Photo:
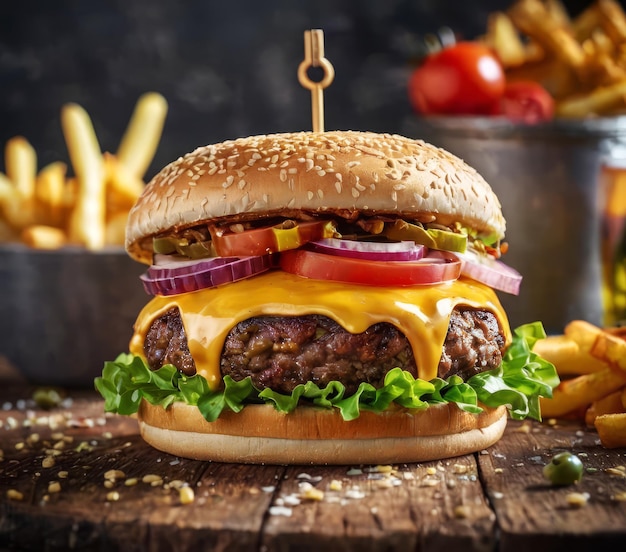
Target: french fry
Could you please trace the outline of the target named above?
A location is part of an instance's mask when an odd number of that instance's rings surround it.
[[[6,143],[5,150],[6,173],[8,177],[14,184],[23,201],[27,204],[33,201],[35,188],[35,181],[37,170],[37,157],[33,147],[25,138],[18,136],[11,139]]]
[[[21,238],[25,244],[33,248],[51,250],[58,249],[67,244],[67,239],[65,233],[58,228],[50,226],[38,225],[34,225],[28,227],[22,231]]]
[[[613,335],[607,332],[601,332],[596,338],[591,349],[591,354],[596,357],[607,362],[623,371],[626,376],[626,340],[617,335]]]
[[[554,391],[552,399],[541,398],[541,412],[544,417],[560,417],[583,408],[607,395],[620,389],[626,384],[626,376],[610,368],[606,368],[603,370],[562,381]]]
[[[609,86],[594,89],[588,94],[584,94],[572,97],[564,100],[559,103],[556,110],[558,116],[573,118],[582,118],[591,115],[603,115],[619,108],[623,108],[625,104],[626,90],[626,82],[619,81]]]
[[[72,165],[76,174],[78,185],[76,204],[70,217],[69,226],[69,238],[71,242],[84,244],[87,248],[93,250],[102,248],[105,243],[105,194],[104,167],[101,150],[90,118],[86,111],[79,105],[71,103],[65,105],[62,110],[61,117],[62,126]]]
[[[30,143],[22,137],[18,136],[9,140],[5,147],[5,154],[6,174],[12,185],[12,189],[5,189],[3,201],[4,205],[3,209],[5,217],[11,226],[19,230],[32,223],[34,219],[34,197],[35,179],[37,168],[37,161],[35,152]]]
[[[14,230],[18,231],[33,223],[33,210],[31,202],[25,203],[21,195],[15,186],[11,185],[9,188],[5,188],[3,192],[4,196],[2,202],[2,209],[4,217],[9,224]]]
[[[599,27],[601,23],[601,14],[597,3],[595,3],[590,5],[571,21],[571,30],[576,40],[581,43],[592,35],[593,31]]]
[[[129,175],[137,179],[142,179],[153,158],[160,140],[167,111],[167,103],[164,97],[157,93],[151,92],[140,96],[127,128],[122,138],[117,151],[117,157],[121,165],[125,167]]]
[[[581,320],[573,320],[567,324],[564,330],[564,335],[576,342],[582,351],[590,353],[597,337],[602,333],[602,329],[588,322]]]
[[[125,210],[130,209],[144,189],[144,183],[142,179],[134,175],[121,163],[117,157],[105,152],[104,156],[104,160],[107,188],[107,209],[112,211]]]
[[[578,343],[566,335],[554,335],[538,341],[534,346],[533,351],[540,356],[555,365],[559,375],[569,376],[586,374],[599,371],[608,367],[606,363],[593,356],[587,351],[582,350]]]
[[[566,8],[563,3],[559,0],[544,0],[544,4],[548,13],[556,23],[564,28],[570,29],[572,23],[568,12]]]
[[[107,221],[106,228],[106,245],[123,245],[125,240],[125,232],[128,215],[128,211],[124,210],[125,211],[119,211],[111,216]]]
[[[484,41],[489,46],[496,52],[502,64],[506,68],[513,67],[521,65],[526,62],[526,49],[517,30],[509,17],[506,13],[498,11],[489,15],[487,25],[487,31]]]
[[[508,82],[525,81],[534,81],[540,83],[555,99],[564,98],[569,96],[580,87],[580,82],[575,72],[569,67],[554,58],[547,58],[531,62],[528,62],[520,66],[508,68],[506,73]]]
[[[609,448],[626,447],[626,413],[620,413],[616,414],[607,414],[596,417],[594,423],[603,446]]]
[[[622,400],[623,390],[618,390],[591,403],[585,414],[585,422],[587,426],[592,427],[597,416],[606,414],[621,413],[626,412]]]
[[[582,68],[585,62],[585,54],[580,44],[574,37],[570,29],[565,27],[551,15],[545,5],[539,0],[523,0],[515,3],[510,7],[507,13],[518,29],[541,45],[544,50],[555,56],[568,66],[576,70]]]
[[[43,168],[38,174],[36,183],[35,194],[37,202],[38,220],[58,227],[63,224],[63,218],[64,214],[63,209],[67,168],[66,164],[62,162],[54,162]]]
[[[617,44],[626,42],[626,17],[619,3],[612,0],[597,0],[597,8],[599,16],[599,23],[613,42]]]

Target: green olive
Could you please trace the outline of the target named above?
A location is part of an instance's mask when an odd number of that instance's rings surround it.
[[[38,407],[44,409],[50,409],[59,406],[63,399],[62,394],[59,390],[52,388],[48,388],[42,387],[35,390],[32,397]]]
[[[554,485],[569,485],[577,482],[581,480],[583,473],[583,463],[577,456],[569,452],[562,452],[555,455],[548,464],[544,465],[543,472],[544,476]]]

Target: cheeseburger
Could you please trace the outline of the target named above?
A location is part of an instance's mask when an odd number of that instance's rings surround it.
[[[426,461],[469,453],[488,447],[502,436],[508,416],[539,418],[539,395],[548,396],[558,381],[554,367],[531,352],[532,342],[544,335],[540,324],[531,324],[512,332],[494,289],[517,294],[521,277],[498,259],[504,251],[505,223],[497,196],[478,173],[452,154],[426,143],[399,136],[360,132],[306,132],[249,137],[202,147],[170,164],[152,179],[128,216],[125,247],[132,258],[150,265],[141,281],[153,297],[137,317],[129,352],[106,364],[96,383],[108,411],[137,415],[142,437],[154,447],[176,455],[224,462],[354,464]]]

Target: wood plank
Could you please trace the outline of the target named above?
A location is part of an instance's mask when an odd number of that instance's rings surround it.
[[[425,551],[464,547],[468,551],[495,547],[494,516],[485,499],[477,474],[477,468],[474,456],[469,455],[452,460],[374,468],[312,467],[302,468],[291,466],[273,504],[287,508],[270,517],[265,528],[264,544],[268,551],[309,550],[345,546],[348,541],[354,549],[368,551],[421,549]],[[311,484],[324,494],[318,500],[306,498],[307,488]]]
[[[490,449],[488,454],[479,456],[480,473],[496,514],[501,533],[500,551],[505,552],[522,549],[535,551],[572,550],[596,546],[624,544],[626,540],[626,471],[622,471],[626,465],[626,449],[607,450],[600,445],[596,434],[577,422],[560,421],[556,426],[527,421],[523,423],[510,421],[504,438]],[[542,468],[557,452],[571,451],[580,457],[585,467],[583,478],[579,484],[567,486],[553,486],[543,477]],[[589,499],[586,505],[578,508],[568,504],[568,495],[574,493],[588,493]]]

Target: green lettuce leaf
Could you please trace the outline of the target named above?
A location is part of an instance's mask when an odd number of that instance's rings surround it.
[[[137,412],[142,399],[165,408],[174,402],[178,401],[197,406],[206,420],[215,421],[225,408],[238,413],[247,403],[272,404],[280,412],[290,412],[303,402],[325,408],[338,408],[344,420],[352,420],[359,417],[361,411],[383,412],[393,404],[412,410],[426,409],[430,404],[453,403],[466,412],[477,413],[482,412],[481,404],[491,407],[506,405],[514,419],[529,417],[540,420],[539,396],[550,397],[559,380],[555,367],[531,351],[536,340],[546,337],[542,324],[537,322],[519,327],[513,333],[513,339],[499,368],[475,375],[466,382],[457,376],[429,381],[414,378],[409,372],[394,368],[386,374],[382,387],[378,388],[362,382],[354,394],[345,397],[345,387],[341,382],[334,381],[321,388],[311,381],[297,386],[289,396],[269,389],[258,390],[248,378],[236,382],[229,376],[225,376],[223,389],[212,391],[202,375],[186,376],[169,364],[153,372],[141,357],[122,353],[114,361],[106,362],[101,377],[95,378],[95,387],[105,400],[105,411],[128,415]]]

